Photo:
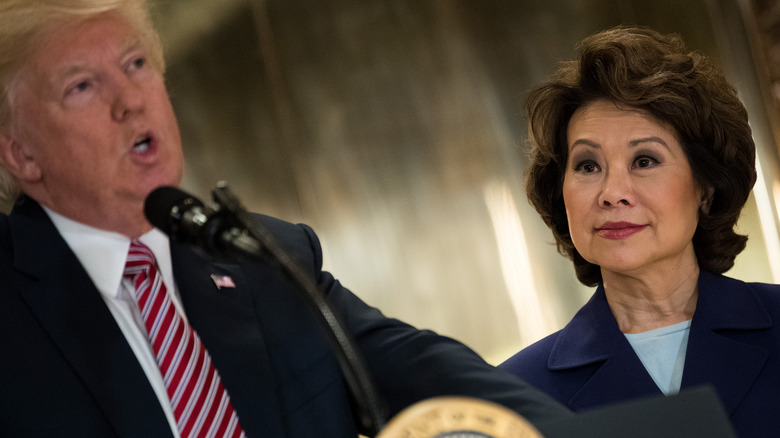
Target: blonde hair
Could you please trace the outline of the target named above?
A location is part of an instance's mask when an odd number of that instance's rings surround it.
[[[0,5],[0,129],[10,127],[13,115],[13,95],[15,79],[30,57],[38,48],[49,33],[63,23],[83,21],[102,13],[114,11],[126,18],[138,31],[145,45],[150,49],[150,63],[162,73],[165,67],[160,39],[151,20],[146,0],[1,0]],[[4,169],[0,168],[0,199],[13,202],[19,195],[19,188],[16,179]]]

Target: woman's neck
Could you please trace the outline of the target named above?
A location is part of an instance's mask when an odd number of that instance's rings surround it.
[[[691,267],[679,267],[671,271],[665,270],[658,270],[652,273],[636,276],[604,271],[602,273],[607,301],[622,333],[639,333],[689,320],[693,317],[698,297],[698,283],[699,271],[698,264]]]

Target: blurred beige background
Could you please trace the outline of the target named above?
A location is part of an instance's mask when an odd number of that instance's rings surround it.
[[[774,1],[684,0],[157,0],[155,16],[163,33],[169,63],[168,84],[182,127],[187,166],[184,188],[206,199],[214,183],[224,179],[249,209],[314,226],[326,250],[326,268],[362,298],[387,314],[459,339],[496,364],[520,348],[563,326],[592,293],[576,281],[569,261],[557,254],[550,234],[526,201],[521,183],[525,160],[522,143],[527,131],[520,112],[526,89],[553,71],[558,62],[571,57],[575,43],[588,34],[621,23],[645,24],[664,32],[680,32],[691,47],[718,59],[739,90],[750,112],[759,150],[761,178],[739,227],[750,236],[750,244],[730,274],[749,281],[780,282],[780,241],[778,237],[778,209],[780,186],[774,82],[778,68],[780,45],[775,46],[780,10]]]

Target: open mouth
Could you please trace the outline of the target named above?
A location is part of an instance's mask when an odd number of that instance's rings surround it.
[[[137,140],[133,145],[133,151],[137,153],[142,153],[147,151],[151,148],[152,140],[150,136],[145,135]]]

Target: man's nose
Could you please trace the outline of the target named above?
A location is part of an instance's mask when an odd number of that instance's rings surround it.
[[[114,89],[115,88],[112,105],[112,115],[115,120],[124,120],[129,114],[140,111],[144,105],[144,95],[143,91],[139,85],[126,78],[123,78],[115,81]]]

